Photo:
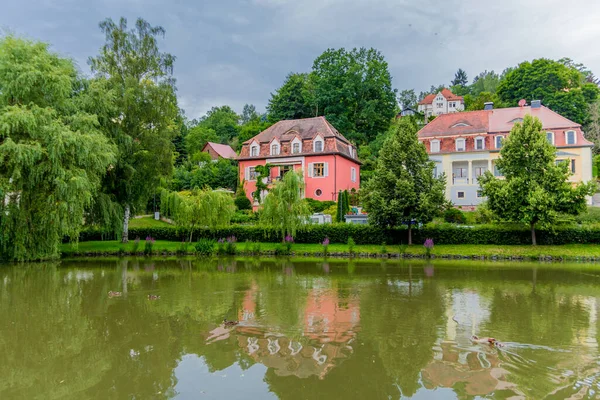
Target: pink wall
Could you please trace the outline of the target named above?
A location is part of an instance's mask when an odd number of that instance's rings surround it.
[[[306,156],[304,164],[305,197],[322,201],[337,200],[337,193],[341,190],[350,190],[354,187],[357,191],[360,185],[360,166],[355,162],[338,155],[317,155],[315,156]],[[311,163],[327,163],[328,176],[324,177],[309,177],[308,168]],[[264,159],[262,160],[247,160],[239,162],[239,174],[240,181],[245,178],[245,172],[248,167],[266,164]],[[252,200],[251,193],[256,190],[256,182],[245,180],[245,190],[248,198]],[[271,177],[275,177],[279,174],[279,170],[275,165],[271,171]],[[355,168],[356,172],[356,182],[352,182],[351,177],[351,168]],[[299,165],[294,165],[295,170],[302,167]],[[321,190],[321,196],[317,195],[317,190]]]

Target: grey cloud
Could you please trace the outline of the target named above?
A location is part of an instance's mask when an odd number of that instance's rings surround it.
[[[97,53],[104,40],[97,23],[105,18],[126,16],[132,23],[139,15],[153,24],[165,27],[167,34],[160,48],[177,56],[175,72],[180,103],[190,118],[199,117],[213,106],[228,104],[240,113],[244,103],[252,103],[264,110],[271,93],[280,85],[287,73],[309,71],[315,58],[328,47],[374,47],[382,51],[388,61],[395,88],[427,89],[431,84],[448,83],[458,67],[465,69],[471,78],[484,69],[500,71],[521,61],[541,57],[557,58],[568,56],[599,72],[600,55],[592,50],[600,37],[600,27],[596,22],[600,14],[600,2],[545,0],[487,2],[474,0],[423,1],[399,0],[307,0],[301,1],[267,0],[208,1],[180,0],[169,2],[154,0],[23,0],[4,5],[0,17],[0,27],[7,27],[16,33],[53,43],[55,50],[76,60],[82,70],[87,71],[86,58]]]

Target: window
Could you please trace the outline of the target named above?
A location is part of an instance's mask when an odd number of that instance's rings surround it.
[[[313,148],[314,152],[322,152],[323,150],[323,142],[321,139],[317,139],[314,141]]]
[[[322,191],[321,189],[317,189],[315,192],[315,194],[318,198],[319,197],[322,195]]]
[[[475,140],[475,149],[478,150],[484,150],[485,146],[485,139],[482,137],[477,137]]]
[[[571,161],[571,172],[574,173],[576,172],[576,166],[575,161],[573,158]]]
[[[249,167],[248,170],[247,179],[250,181],[256,180],[256,179],[258,175],[256,171],[255,167]]]
[[[553,145],[554,145],[554,133],[552,132],[546,132],[546,137],[549,143]]]
[[[465,151],[465,139],[459,138],[461,139],[456,139],[456,151]]]
[[[498,149],[502,148],[503,136],[499,136],[501,135],[495,137],[495,147]]]
[[[300,153],[300,143],[296,143],[298,142],[292,144],[292,152],[293,154],[297,154]]]
[[[351,168],[351,180],[352,182],[356,182],[356,168],[352,167]]]
[[[251,156],[254,157],[258,156],[259,151],[259,147],[255,145],[251,146]]]
[[[500,171],[496,165],[494,165],[494,176],[498,177],[502,176],[501,172]]]
[[[487,168],[485,167],[475,167],[475,176],[478,177],[482,176],[487,170]]]
[[[566,143],[568,145],[572,145],[576,144],[576,138],[575,131],[567,131],[568,132],[565,132],[566,139],[565,137]]]
[[[275,143],[271,145],[271,155],[279,155],[279,145]]]
[[[430,152],[435,153],[440,152],[440,141],[438,140],[432,140],[430,143]]]
[[[465,193],[464,191],[460,191],[458,192],[457,193],[457,198],[462,199],[465,197]]]
[[[438,169],[436,165],[433,170],[433,176],[436,177],[438,176]]]
[[[482,192],[481,190],[477,190],[476,195],[477,198],[479,198],[483,197]]]
[[[315,177],[324,177],[325,175],[325,164],[323,163],[314,163],[313,166],[313,172],[312,176]]]
[[[457,178],[466,178],[468,174],[467,169],[468,168],[455,168],[454,171],[454,177]]]
[[[282,179],[286,173],[293,170],[293,167],[290,165],[284,165],[286,166],[281,166],[279,169],[279,178]]]
[[[439,108],[443,108],[443,103],[438,103],[435,105]]]

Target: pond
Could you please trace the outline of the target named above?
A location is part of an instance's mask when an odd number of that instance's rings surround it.
[[[497,398],[597,398],[600,388],[600,358],[598,353],[600,297],[600,266],[450,262],[415,262],[276,259],[170,260],[148,259],[94,260],[0,266],[0,399],[280,399]],[[471,342],[472,335],[497,338],[504,347]],[[222,326],[223,319],[240,321],[236,326]]]

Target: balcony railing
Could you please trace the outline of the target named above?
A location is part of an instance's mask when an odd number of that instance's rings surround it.
[[[469,179],[466,177],[453,177],[453,184],[467,184],[469,183]]]

